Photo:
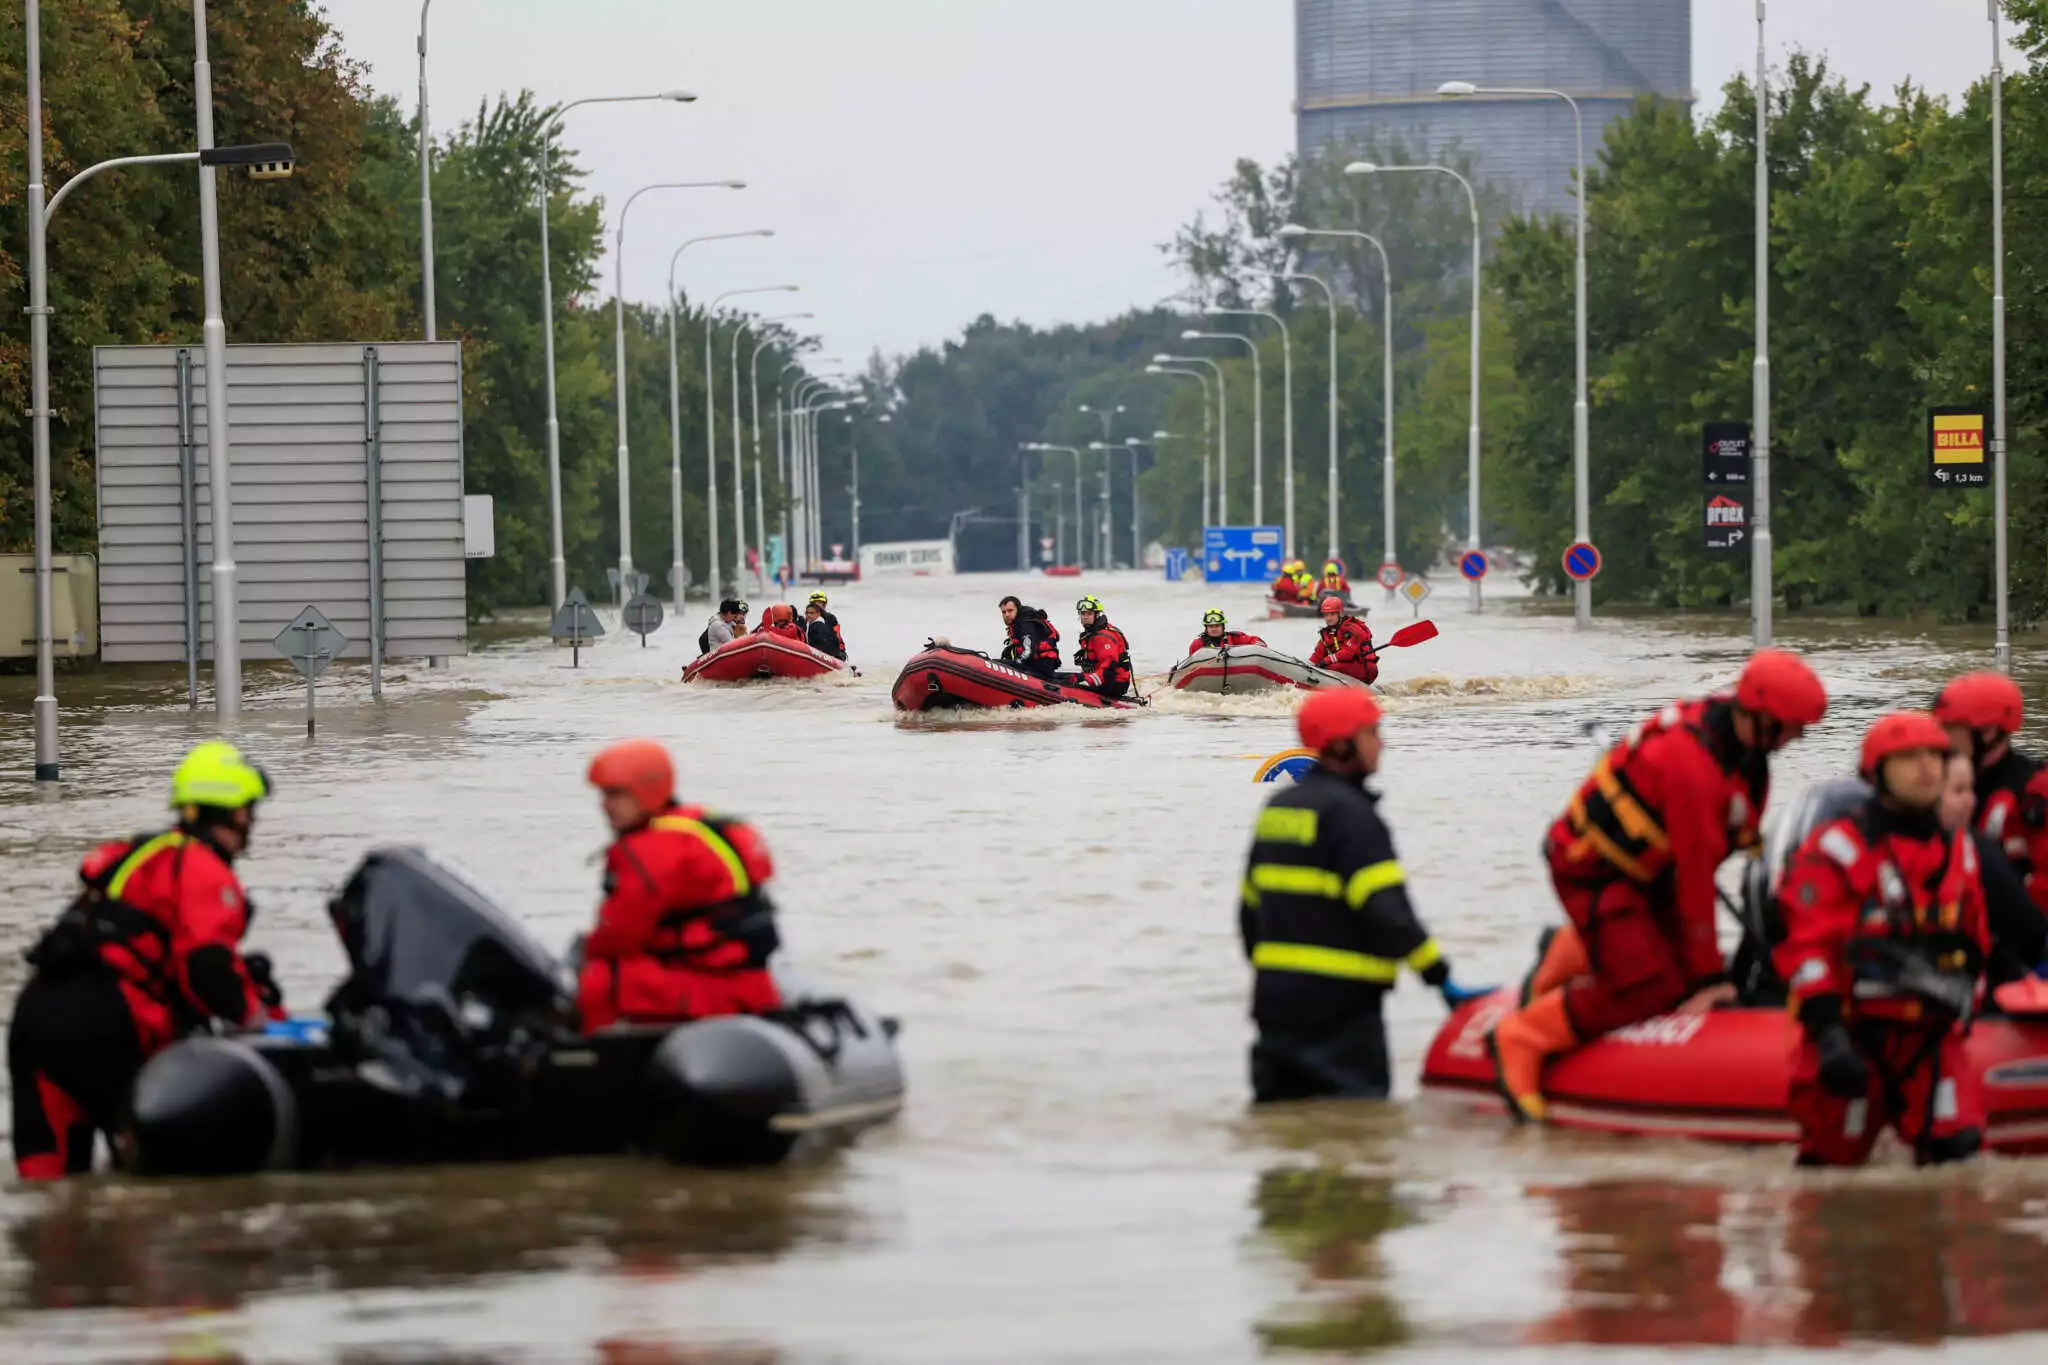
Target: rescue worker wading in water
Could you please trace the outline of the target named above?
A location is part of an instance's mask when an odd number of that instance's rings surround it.
[[[1058,632],[1043,610],[1025,606],[1014,595],[1001,599],[1000,609],[1006,628],[1006,640],[1000,658],[1004,662],[1050,680],[1057,675],[1061,661]]]
[[[1900,712],[1879,719],[1864,740],[1859,771],[1875,793],[1859,810],[1813,833],[1791,859],[1780,884],[1779,904],[1787,935],[1774,953],[1802,1031],[1788,1104],[1800,1127],[1799,1165],[1861,1165],[1884,1127],[1893,1127],[1923,1165],[1967,1159],[1982,1147],[1984,1118],[1978,1078],[1962,1059],[1964,1024],[1975,1008],[1989,939],[1975,843],[1967,831],[1944,832],[1937,817],[1950,736],[1928,713]]]
[[[1079,673],[1061,675],[1060,681],[1093,691],[1112,701],[1129,695],[1134,677],[1128,642],[1121,630],[1111,624],[1102,603],[1095,597],[1088,595],[1077,602],[1077,612],[1082,628],[1073,662]]]
[[[1546,837],[1545,856],[1569,922],[1546,937],[1538,965],[1524,985],[1521,1008],[1488,1035],[1498,1084],[1515,1118],[1536,1121],[1546,1116],[1540,1081],[1545,1060],[1615,1030],[1668,1012],[1698,1013],[1735,998],[1717,942],[1715,871],[1731,852],[1755,846],[1769,787],[1768,757],[1824,717],[1827,697],[1819,677],[1795,654],[1765,649],[1748,661],[1734,693],[1673,705],[1640,726],[1602,758]]]
[[[79,896],[26,955],[35,969],[17,1000],[8,1035],[13,1150],[22,1179],[54,1179],[91,1170],[96,1132],[115,1140],[125,1124],[130,1088],[144,1061],[182,1036],[219,1021],[233,1029],[250,1028],[284,1014],[267,958],[238,951],[254,912],[231,864],[248,848],[258,803],[271,794],[266,776],[230,744],[210,741],[193,749],[173,774],[171,800],[179,824],[166,833],[102,845],[81,863]]]
[[[1956,679],[1943,688],[1932,709],[1935,720],[1947,728],[1957,752],[1970,757],[1976,773],[1976,827],[2000,845],[2008,861],[2026,882],[2034,905],[2048,912],[2048,765],[2014,748],[2011,740],[2024,724],[2024,703],[2019,687],[2001,672],[1977,672]]]
[[[1220,608],[1211,608],[1204,613],[1202,633],[1191,642],[1186,653],[1190,655],[1205,649],[1223,649],[1245,646],[1264,646],[1266,642],[1260,637],[1239,631],[1229,630],[1227,616]]]
[[[1377,654],[1369,627],[1359,617],[1352,615],[1342,597],[1330,595],[1321,599],[1320,610],[1324,624],[1310,659],[1313,665],[1354,678],[1369,685],[1377,680],[1378,670]]]
[[[1252,1014],[1260,1034],[1250,1053],[1254,1099],[1264,1102],[1328,1096],[1379,1099],[1389,1095],[1390,1073],[1380,1004],[1405,965],[1442,993],[1452,1008],[1487,992],[1462,990],[1452,982],[1450,963],[1414,914],[1390,833],[1376,810],[1378,796],[1364,787],[1381,758],[1380,707],[1370,694],[1349,689],[1316,693],[1296,717],[1300,740],[1318,759],[1296,784],[1279,791],[1260,815],[1241,893],[1239,920],[1244,949],[1255,970]]]
[[[577,1005],[586,1033],[618,1023],[654,1024],[776,1009],[781,999],[767,964],[779,945],[772,904],[764,888],[775,870],[765,845],[749,826],[674,802],[675,771],[667,752],[654,741],[638,740],[614,745],[596,756],[587,779],[602,792],[604,816],[617,837],[607,853],[606,894],[593,931],[582,943]]]

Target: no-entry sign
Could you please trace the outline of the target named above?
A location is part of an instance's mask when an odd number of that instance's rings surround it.
[[[1577,542],[1567,548],[1562,558],[1563,567],[1567,575],[1575,581],[1589,580],[1599,573],[1602,562],[1600,553],[1595,546],[1588,542]]]

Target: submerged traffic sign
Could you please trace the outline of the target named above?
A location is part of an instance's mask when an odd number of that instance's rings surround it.
[[[1398,589],[1405,575],[1398,563],[1390,561],[1383,564],[1378,571],[1377,580],[1386,591],[1393,592]]]
[[[643,590],[625,604],[622,615],[625,626],[642,638],[644,649],[647,635],[660,628],[664,619],[664,612],[659,600],[647,594]]]
[[[604,629],[582,589],[573,588],[552,619],[550,625],[550,637],[559,644],[566,643],[572,647],[572,667],[580,667],[580,647],[604,635]]]
[[[1575,581],[1583,581],[1595,577],[1601,570],[1602,558],[1597,548],[1589,542],[1576,542],[1567,548],[1562,557],[1563,568],[1567,575]]]
[[[315,735],[315,684],[317,679],[348,645],[346,637],[334,627],[317,607],[308,605],[274,639],[274,645],[284,657],[290,660],[305,679],[307,686],[307,735],[310,740]]]

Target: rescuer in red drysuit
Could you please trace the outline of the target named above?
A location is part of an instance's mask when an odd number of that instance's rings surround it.
[[[762,840],[748,825],[675,803],[673,763],[661,745],[645,740],[616,744],[596,756],[587,779],[602,792],[604,813],[617,837],[607,853],[606,894],[595,928],[583,943],[578,999],[581,1022],[587,1033],[618,1023],[673,1023],[703,1017],[774,1010],[782,1003],[767,962],[779,945],[772,905],[763,888],[773,875],[773,862]]]
[[[1221,609],[1211,608],[1205,612],[1203,619],[1203,633],[1192,641],[1186,651],[1190,655],[1205,649],[1221,649],[1245,646],[1264,646],[1266,642],[1262,638],[1242,632],[1229,630],[1227,616]]]
[[[1694,1014],[1734,998],[1717,941],[1715,871],[1731,852],[1755,846],[1769,787],[1768,757],[1823,717],[1827,698],[1819,677],[1795,654],[1764,649],[1750,659],[1733,693],[1669,706],[1604,755],[1545,839],[1551,877],[1569,922],[1546,939],[1542,958],[1523,990],[1523,1005],[1488,1036],[1499,1086],[1518,1120],[1541,1120],[1545,1113],[1540,1079],[1545,1059],[1622,1027],[1675,1010]]]
[[[1950,740],[1946,731],[1926,712],[1899,712],[1877,720],[1863,742],[1859,772],[1875,793],[1859,810],[1814,832],[1788,862],[1778,895],[1786,936],[1773,955],[1801,1027],[1788,1104],[1800,1127],[1800,1165],[1861,1165],[1884,1127],[1893,1127],[1923,1165],[1967,1159],[1982,1147],[1984,1118],[1979,1079],[1962,1058],[1964,1025],[1974,1011],[1990,943],[1975,843],[1966,831],[1944,832],[1937,816]]]
[[[776,603],[766,608],[762,619],[755,632],[787,639],[802,641],[806,639],[804,627],[797,623],[794,607],[784,603]]]
[[[1321,599],[1320,610],[1324,624],[1310,660],[1313,665],[1354,678],[1367,684],[1375,682],[1378,675],[1378,662],[1371,631],[1363,620],[1350,614],[1343,597],[1327,594]]]
[[[1299,560],[1289,560],[1282,564],[1280,573],[1270,587],[1270,597],[1282,602],[1295,602],[1303,600],[1300,579],[1306,572],[1305,567]]]
[[[1121,699],[1129,694],[1135,676],[1127,639],[1110,621],[1100,600],[1089,595],[1077,602],[1077,613],[1082,628],[1074,658],[1077,674],[1062,675],[1062,681],[1093,691],[1111,700]]]
[[[269,796],[268,778],[233,746],[216,741],[195,746],[172,776],[172,803],[180,822],[169,832],[101,845],[82,861],[80,894],[27,954],[34,971],[17,1000],[8,1035],[13,1147],[19,1175],[31,1181],[89,1172],[97,1132],[115,1138],[124,1123],[130,1088],[144,1061],[184,1035],[218,1020],[234,1028],[259,1027],[267,1015],[284,1017],[267,958],[238,951],[254,912],[231,864],[249,845],[257,803]]]
[[[2024,703],[2019,687],[2001,672],[1977,672],[1955,679],[1942,689],[1933,708],[1934,719],[1947,728],[1957,752],[1970,756],[1976,772],[1976,827],[2001,847],[2007,859],[2027,882],[2029,895],[2036,906],[2048,913],[2048,766],[2013,747],[2012,739],[2024,723]]]
[[[1343,567],[1339,562],[1332,560],[1324,565],[1319,589],[1324,595],[1333,594],[1349,599],[1350,586]]]

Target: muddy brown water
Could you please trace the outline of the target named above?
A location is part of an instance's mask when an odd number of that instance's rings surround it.
[[[1867,1173],[1795,1176],[1786,1154],[1528,1132],[1414,1095],[1414,1076],[1442,1005],[1410,982],[1389,1003],[1404,1096],[1383,1108],[1325,1105],[1252,1115],[1245,1106],[1246,986],[1232,910],[1262,758],[1292,746],[1289,699],[1172,697],[1132,715],[1034,714],[903,722],[887,702],[894,671],[931,633],[990,648],[1007,580],[979,578],[855,586],[834,593],[862,678],[706,689],[676,682],[702,620],[672,623],[645,649],[615,633],[582,660],[517,636],[441,671],[403,663],[379,705],[356,667],[322,683],[320,738],[303,738],[302,690],[288,674],[255,671],[239,737],[278,780],[244,873],[261,910],[251,940],[274,955],[294,1005],[315,1010],[341,966],[323,902],[371,844],[420,841],[470,869],[547,942],[563,945],[590,917],[602,827],[580,774],[595,746],[637,733],[673,744],[687,795],[754,819],[774,848],[787,943],[800,964],[904,1018],[908,1113],[849,1153],[781,1171],[709,1175],[625,1160],[180,1183],[99,1177],[56,1190],[0,1189],[0,1361],[485,1362],[1232,1362],[1270,1358],[1448,1358],[1646,1359],[1738,1348],[1764,1362],[1853,1349],[1975,1360],[2040,1359],[2048,1334],[2048,1167],[2007,1160],[1923,1175],[1891,1151]],[[1477,618],[1447,584],[1428,605],[1442,637],[1386,659],[1389,752],[1382,787],[1419,907],[1468,983],[1518,976],[1536,931],[1553,917],[1536,842],[1589,761],[1585,720],[1624,726],[1663,701],[1727,680],[1744,656],[1744,623],[1724,617],[1613,620],[1586,634],[1503,593]],[[20,984],[19,951],[58,904],[84,848],[160,822],[166,773],[185,745],[213,733],[171,672],[87,672],[62,678],[66,784],[57,798],[31,787],[27,680],[0,679],[0,1000]],[[1812,649],[1838,700],[1831,721],[1780,763],[1779,796],[1844,769],[1867,718],[1980,658],[1981,633],[1788,621],[1786,641]],[[1257,592],[1117,576],[1024,588],[1072,636],[1071,598],[1101,594],[1148,674],[1165,672],[1213,601],[1277,645],[1307,651],[1312,622],[1262,623]],[[1381,634],[1414,614],[1370,594]]]

